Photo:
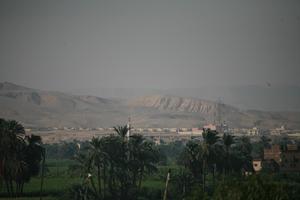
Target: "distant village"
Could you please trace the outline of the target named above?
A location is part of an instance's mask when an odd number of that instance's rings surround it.
[[[286,129],[283,125],[277,128],[271,129],[264,129],[256,127],[250,128],[229,128],[225,122],[220,125],[210,124],[204,125],[203,127],[187,128],[138,128],[132,127],[131,132],[136,134],[140,134],[154,141],[155,143],[159,144],[163,142],[167,143],[178,140],[184,141],[193,138],[197,138],[201,139],[203,130],[208,129],[216,131],[220,134],[229,133],[234,136],[239,137],[243,136],[247,136],[253,139],[263,136],[275,137],[278,136],[293,138],[300,138],[300,130],[296,130]],[[40,135],[43,139],[44,143],[56,143],[70,141],[83,141],[90,140],[94,137],[101,137],[113,134],[115,134],[114,128],[85,128],[81,127],[77,128],[73,127],[55,127],[39,128],[33,127],[35,128],[26,128],[26,133],[34,133]]]
[[[186,142],[192,139],[202,140],[202,134],[205,129],[209,129],[213,131],[217,131],[220,135],[228,133],[236,137],[248,136],[253,141],[258,141],[263,136],[271,138],[282,137],[280,138],[288,137],[291,141],[300,139],[300,130],[293,130],[287,129],[283,126],[272,129],[262,129],[257,127],[249,128],[229,128],[225,122],[220,125],[208,124],[200,128],[131,128],[131,133],[140,134],[153,141],[158,145],[165,143],[168,143],[176,141],[181,141]],[[253,159],[252,163],[253,165],[254,173],[259,173],[266,165],[272,171],[283,171],[287,172],[300,170],[300,150],[297,144],[287,144],[284,148],[277,145],[270,145],[264,148],[264,153],[259,157]],[[101,137],[115,134],[114,128],[78,128],[68,127],[58,128],[54,127],[52,128],[27,128],[25,133],[29,134],[34,133],[39,135],[43,138],[43,142],[49,144],[67,142],[79,142],[91,140],[94,137]],[[253,172],[249,172],[245,171],[245,173],[253,173]]]

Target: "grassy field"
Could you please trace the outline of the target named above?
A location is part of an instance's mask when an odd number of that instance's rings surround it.
[[[46,161],[47,170],[44,181],[43,194],[45,195],[42,200],[58,200],[60,196],[64,194],[66,190],[75,184],[79,184],[83,181],[79,176],[79,174],[75,175],[69,173],[68,169],[70,165],[74,164],[74,161],[70,160],[56,160],[50,159]],[[24,185],[24,194],[22,198],[16,198],[22,200],[35,200],[39,199],[40,185],[41,181],[39,177],[35,177],[30,180],[30,182]],[[142,186],[147,188],[151,188],[161,190],[163,190],[164,186],[164,180],[163,176],[168,169],[169,168],[164,167],[160,168],[163,174],[161,175],[154,175],[149,177],[143,182]],[[0,199],[8,199],[10,198],[4,197],[6,192],[3,187],[0,193],[1,196]]]
[[[15,199],[19,200],[38,200],[41,198],[37,197],[22,197],[18,198]],[[56,197],[43,197],[42,200],[58,200],[58,198]],[[12,198],[0,198],[2,200],[7,200],[5,199],[9,200]]]

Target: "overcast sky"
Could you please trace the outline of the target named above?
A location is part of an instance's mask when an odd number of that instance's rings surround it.
[[[279,84],[300,85],[300,0],[293,0],[222,0],[218,1],[184,0],[134,0],[79,1],[47,0],[26,1],[0,0],[0,81],[9,81],[36,88],[56,90],[64,90],[84,88],[196,88],[205,85],[262,85],[266,83]]]

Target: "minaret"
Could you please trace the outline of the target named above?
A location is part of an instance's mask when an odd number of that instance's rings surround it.
[[[126,137],[127,135],[127,139],[129,142],[130,135],[131,123],[130,125],[131,121],[131,119],[129,116],[127,126],[128,131],[127,129],[127,132]]]

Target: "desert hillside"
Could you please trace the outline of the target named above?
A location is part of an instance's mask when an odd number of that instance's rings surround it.
[[[120,100],[110,99],[87,95],[74,95],[58,92],[38,90],[17,85],[12,83],[5,82],[0,84],[0,117],[19,120],[26,126],[45,127],[61,127],[65,126],[72,127],[111,127],[120,124],[126,123],[128,116],[131,116],[135,127],[196,127],[217,120],[223,120],[233,127],[245,127],[260,126],[264,128],[277,127],[283,124],[293,128],[299,128],[300,120],[300,114],[297,112],[269,112],[240,110],[232,106],[224,104],[219,104],[215,102],[201,99],[163,95],[142,96],[128,100]]]

